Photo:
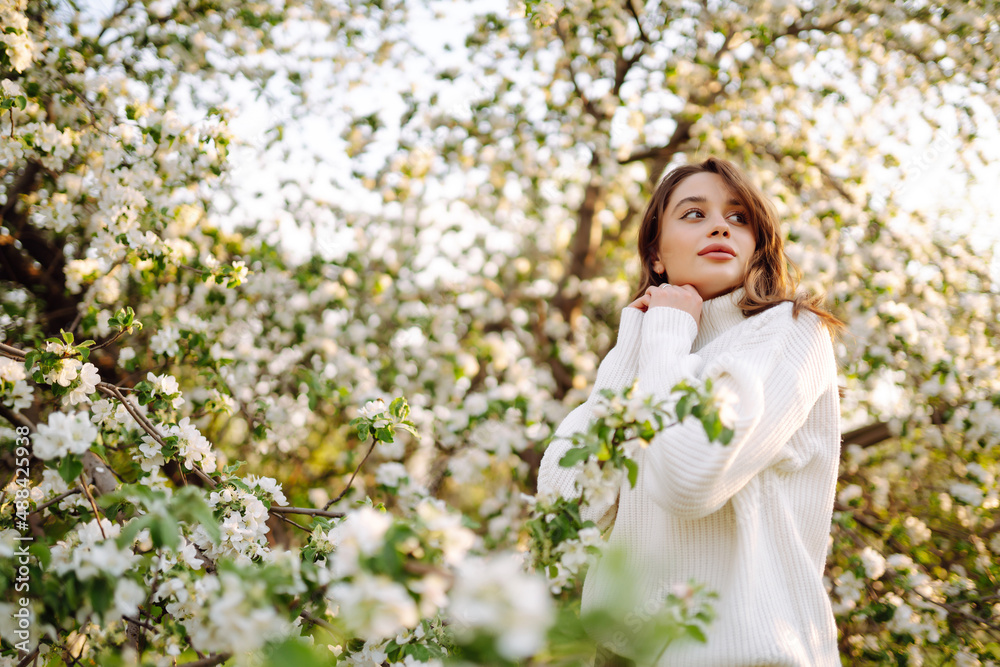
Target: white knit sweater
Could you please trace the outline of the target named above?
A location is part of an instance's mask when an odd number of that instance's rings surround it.
[[[708,627],[708,644],[686,639],[672,643],[657,664],[674,667],[769,665],[821,667],[839,665],[834,617],[822,579],[828,546],[839,458],[840,429],[836,363],[830,336],[816,315],[804,309],[795,319],[787,302],[746,319],[737,306],[743,289],[704,302],[700,325],[685,311],[668,307],[651,307],[646,313],[628,306],[622,310],[617,343],[600,364],[591,397],[562,421],[541,462],[537,488],[570,495],[578,468],[562,468],[557,463],[571,444],[564,436],[585,429],[592,418],[591,404],[600,388],[620,390],[639,377],[640,387],[664,397],[681,378],[712,378],[738,395],[736,433],[728,446],[709,442],[699,421],[691,418],[658,434],[638,458],[640,475],[635,488],[622,484],[617,505],[591,508],[583,515],[603,528],[613,525],[607,542],[627,551],[631,572],[642,578],[645,601],[662,600],[673,585],[693,579],[718,592],[715,620]],[[583,611],[604,606],[616,593],[616,584],[599,562],[589,570],[583,589]],[[613,646],[615,652],[630,656],[628,646]]]

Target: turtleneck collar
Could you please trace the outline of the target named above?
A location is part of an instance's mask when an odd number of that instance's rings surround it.
[[[744,295],[745,291],[742,286],[731,292],[708,300],[703,303],[700,321],[697,335],[692,345],[692,351],[697,351],[708,344],[725,331],[746,319],[741,310],[737,305]]]

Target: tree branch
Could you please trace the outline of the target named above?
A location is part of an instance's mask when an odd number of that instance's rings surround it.
[[[693,120],[682,118],[677,120],[675,129],[668,143],[663,146],[641,149],[623,159],[619,160],[619,164],[627,164],[638,161],[654,160],[665,165],[679,149],[681,145],[690,138],[690,130],[694,123]],[[654,183],[658,182],[660,175],[659,170],[653,169],[650,174],[650,180]]]
[[[345,496],[350,489],[353,482],[360,469],[367,460],[374,449],[378,441],[373,437],[372,443],[364,457],[358,465],[344,489],[338,496],[326,504],[323,509],[326,510]]]
[[[212,667],[223,663],[233,656],[229,653],[221,653],[208,656],[200,660],[189,662],[179,664],[177,667]]]
[[[82,492],[80,488],[74,488],[60,494],[40,505],[36,507],[36,509],[29,513],[29,515],[41,513],[42,511],[68,497]]]
[[[644,44],[651,44],[651,41],[645,32],[638,14],[632,0],[625,0],[625,4],[627,9],[634,19],[640,38]]]
[[[599,122],[607,119],[607,115],[602,112],[588,97],[578,84],[576,71],[572,63],[572,56],[568,54],[570,50],[568,42],[569,37],[562,25],[562,21],[557,19],[554,26],[556,32],[562,42],[566,52],[566,66],[569,73],[569,78],[579,99],[580,99],[586,111]]]
[[[0,415],[12,424],[16,426],[22,426],[28,428],[31,433],[36,432],[36,427],[28,418],[17,412],[1,404],[0,405]]]
[[[949,603],[933,600],[914,588],[911,591],[926,601],[939,607],[945,610],[949,613],[983,625],[997,632],[1000,632],[1000,626],[992,622],[963,610],[961,608]]]
[[[270,509],[271,512],[277,514],[293,514],[317,516],[324,517],[339,518],[344,516],[344,512],[334,512],[320,509],[296,507],[272,506]]]

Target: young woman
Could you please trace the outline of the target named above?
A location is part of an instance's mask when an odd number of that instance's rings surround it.
[[[832,338],[843,325],[820,305],[821,298],[795,294],[774,207],[733,163],[712,157],[703,163],[676,168],[660,182],[644,214],[637,243],[642,265],[640,286],[621,315],[617,343],[601,363],[590,399],[565,417],[541,462],[537,487],[571,495],[579,467],[561,468],[558,462],[570,445],[567,436],[588,426],[598,389],[623,389],[639,377],[640,388],[664,399],[682,378],[707,379],[737,396],[735,434],[728,446],[709,442],[700,421],[690,419],[661,431],[640,454],[637,486],[622,483],[616,503],[586,507],[583,517],[611,529],[607,546],[622,549],[643,596],[635,607],[650,609],[673,589],[693,579],[718,593],[706,643],[686,639],[672,642],[656,664],[683,667],[774,665],[821,667],[839,665],[834,619],[823,580],[840,452],[839,397]],[[583,612],[612,606],[618,584],[604,561],[596,562],[584,580]],[[630,656],[627,640],[604,647],[604,654]]]

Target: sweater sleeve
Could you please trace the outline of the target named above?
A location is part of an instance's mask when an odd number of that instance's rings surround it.
[[[594,386],[587,400],[568,414],[559,425],[546,449],[539,467],[537,487],[538,493],[554,491],[565,497],[575,496],[575,480],[582,467],[582,463],[569,468],[560,466],[559,461],[571,446],[570,435],[587,429],[593,417],[592,405],[600,390],[607,388],[618,391],[628,386],[635,380],[638,359],[643,312],[635,308],[627,307],[622,310],[616,344],[599,364]],[[594,521],[600,526],[608,523],[613,515],[614,505],[596,507],[591,505],[583,508],[581,519]]]
[[[782,304],[762,314],[760,322],[746,328],[737,342],[705,368],[699,356],[690,352],[690,325],[695,321],[685,312],[670,308],[656,308],[645,314],[639,360],[641,386],[664,398],[682,377],[713,378],[713,386],[735,393],[737,416],[730,444],[710,443],[700,421],[691,417],[658,433],[642,454],[639,467],[646,493],[658,504],[679,518],[698,519],[719,510],[734,494],[774,461],[793,434],[804,424],[814,404],[835,380],[836,370],[832,340],[817,316],[807,311],[793,319],[790,304]]]

